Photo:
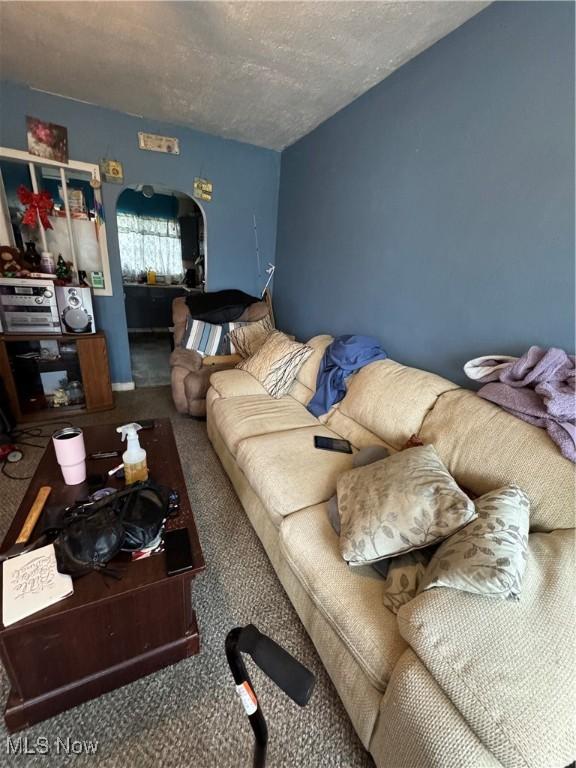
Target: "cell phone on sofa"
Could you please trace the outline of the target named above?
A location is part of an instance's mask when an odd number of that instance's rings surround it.
[[[338,439],[316,435],[314,437],[314,445],[317,449],[333,451],[344,453],[352,454],[352,447],[349,441],[342,439]]]

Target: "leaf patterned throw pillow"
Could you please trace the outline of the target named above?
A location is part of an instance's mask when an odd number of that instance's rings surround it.
[[[383,603],[392,613],[396,614],[401,606],[413,599],[416,595],[426,572],[426,567],[432,555],[428,549],[416,550],[381,562],[389,563],[388,571],[384,585]]]
[[[441,461],[432,445],[407,449],[368,466],[353,469],[342,474],[337,481],[338,505],[341,521],[340,547],[343,557],[351,565],[363,565],[378,560],[429,546],[446,538],[476,518],[474,503],[462,492]]]
[[[419,591],[442,586],[473,593],[505,598],[512,597],[517,598],[520,593],[527,557],[530,505],[526,494],[517,486],[507,486],[485,494],[475,501],[478,519],[462,529],[441,544],[430,561]]]

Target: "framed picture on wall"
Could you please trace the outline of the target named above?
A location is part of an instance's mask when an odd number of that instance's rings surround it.
[[[68,141],[67,128],[53,123],[46,122],[34,117],[26,116],[28,151],[33,155],[58,162],[67,164],[69,160],[68,151]]]

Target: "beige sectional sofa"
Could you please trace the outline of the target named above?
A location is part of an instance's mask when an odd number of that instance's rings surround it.
[[[318,336],[307,342],[316,350],[301,370],[289,396],[274,401],[254,378],[239,369],[214,373],[207,396],[208,433],[253,526],[332,679],[357,732],[379,768],[466,768],[518,767],[563,768],[575,759],[574,469],[542,430],[527,424],[441,377],[387,360],[368,365],[349,380],[347,396],[320,422],[304,408],[314,392],[319,363],[331,336]],[[531,499],[531,527],[529,559],[520,601],[501,601],[442,588],[423,593],[394,615],[382,605],[383,580],[369,567],[350,569],[340,556],[338,538],[327,520],[326,501],[335,492],[337,475],[351,467],[351,456],[314,449],[313,434],[348,438],[356,449],[377,443],[397,451],[414,432],[434,446],[458,482],[478,495],[514,481]]]

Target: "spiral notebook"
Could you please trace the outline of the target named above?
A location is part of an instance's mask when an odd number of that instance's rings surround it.
[[[54,546],[51,544],[7,560],[3,564],[2,619],[4,626],[9,626],[73,594],[72,577],[58,572]]]

